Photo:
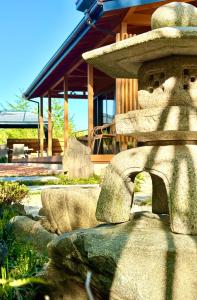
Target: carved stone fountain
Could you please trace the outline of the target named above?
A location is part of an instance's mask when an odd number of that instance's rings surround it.
[[[136,175],[143,171],[148,171],[152,177],[153,189],[153,213],[163,214],[170,213],[171,230],[176,233],[197,235],[197,8],[189,4],[183,3],[171,3],[157,9],[152,18],[152,26],[153,30],[117,43],[85,53],[83,56],[86,61],[102,71],[115,78],[138,78],[139,82],[138,98],[141,109],[116,116],[116,128],[117,134],[131,136],[142,142],[148,142],[149,146],[145,146],[124,151],[116,155],[107,169],[98,203],[96,216],[98,220],[110,223],[119,223],[129,221],[134,191],[134,180]]]

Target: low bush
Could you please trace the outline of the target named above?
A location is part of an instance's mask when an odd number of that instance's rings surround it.
[[[8,162],[8,158],[5,156],[1,157],[0,158],[0,163],[7,163]]]
[[[29,190],[27,186],[23,184],[20,184],[16,182],[12,183],[13,182],[0,182],[0,205],[7,205],[16,204],[20,203],[23,198],[29,194]]]

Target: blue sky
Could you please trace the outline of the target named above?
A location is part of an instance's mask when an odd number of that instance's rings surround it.
[[[0,104],[6,106],[7,101],[13,103],[21,93],[21,91],[25,91],[37,75],[81,19],[84,15],[75,9],[75,0],[0,0],[0,64]],[[87,128],[87,101],[69,101],[69,113],[74,119],[77,130]],[[0,110],[2,109],[0,105]]]

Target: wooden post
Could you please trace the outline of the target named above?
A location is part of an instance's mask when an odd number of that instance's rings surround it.
[[[43,97],[41,97],[40,100],[40,153],[41,157],[43,157],[44,145],[44,121],[43,106]]]
[[[64,77],[64,82],[63,80],[64,86],[64,154],[65,152],[67,147],[68,139],[68,131],[69,127],[68,129],[69,124],[68,119],[68,79],[66,74]]]
[[[125,92],[126,84],[125,79],[118,78],[117,80],[116,78],[116,114],[119,114],[124,112],[125,100],[124,102],[125,96]],[[127,34],[127,22],[125,22],[123,21],[120,25],[120,33],[116,35],[116,42],[120,41],[124,39],[125,34]],[[120,150],[126,150],[127,148],[126,138],[122,136],[117,136],[116,139],[117,143],[118,141],[119,143]]]
[[[122,22],[121,25],[120,31],[121,35],[125,35],[123,34],[127,33],[127,23],[126,22]],[[123,39],[121,36],[121,41]]]
[[[48,100],[48,156],[52,156],[52,111],[51,98],[49,95]]]
[[[91,140],[90,142],[91,134],[92,132],[94,127],[93,120],[94,97],[93,80],[93,66],[88,64],[87,66],[88,74],[88,131],[89,143],[89,147],[91,144]]]

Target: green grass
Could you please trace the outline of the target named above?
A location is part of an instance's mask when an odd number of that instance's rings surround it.
[[[52,180],[44,181],[44,182],[40,180],[29,180],[18,182],[21,184],[23,184],[27,186],[32,186],[49,185],[68,185],[87,184],[99,184],[101,180],[100,181],[100,177],[95,175],[86,179],[82,178],[73,179],[69,179],[66,175],[61,175],[63,174],[59,175],[58,175],[56,180]]]
[[[29,194],[30,196],[41,195],[41,191],[30,191]]]
[[[43,266],[47,261],[47,258],[39,254],[32,249],[31,245],[18,242],[13,236],[11,227],[9,223],[10,219],[18,214],[18,212],[10,206],[0,206],[0,242],[4,249],[1,254],[0,261],[0,300],[11,300],[18,299],[22,300],[29,299],[35,299],[35,296],[40,286],[39,284],[44,282],[35,276],[38,272],[42,270]]]
[[[146,199],[138,203],[140,204],[137,205],[142,206],[151,206],[152,204],[152,198],[147,198],[149,199]]]

